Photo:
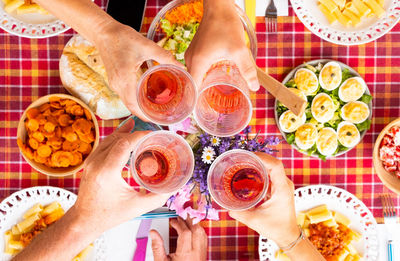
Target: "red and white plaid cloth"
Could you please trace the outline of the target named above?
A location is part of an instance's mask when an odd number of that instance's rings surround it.
[[[343,188],[354,194],[367,205],[379,222],[383,222],[381,205],[378,194],[390,191],[384,187],[374,171],[372,160],[372,151],[375,139],[386,124],[400,116],[400,25],[376,41],[364,45],[348,47],[331,44],[310,33],[297,18],[290,7],[289,17],[278,17],[278,33],[267,33],[263,18],[257,18],[258,57],[257,64],[268,71],[272,76],[281,81],[290,70],[303,62],[323,58],[338,60],[352,67],[360,73],[365,80],[373,96],[373,124],[361,143],[347,154],[325,162],[305,156],[295,151],[286,142],[278,146],[279,152],[275,155],[283,160],[288,174],[297,187],[313,184],[328,184]],[[80,174],[62,178],[52,178],[36,172],[23,160],[16,143],[17,124],[25,108],[38,97],[53,93],[65,92],[59,79],[58,62],[64,46],[74,33],[72,29],[61,35],[45,39],[29,39],[11,35],[0,29],[0,199],[4,198],[23,188],[46,185],[61,187],[76,193],[79,186]],[[229,217],[226,211],[220,210],[220,221],[202,221],[208,235],[208,260],[249,260],[258,259],[258,234]],[[261,130],[261,135],[280,135],[274,119],[274,98],[261,89],[257,94],[252,95],[254,103],[254,116],[251,122],[253,130]],[[154,16],[169,1],[165,0],[148,0],[148,4],[142,32],[146,32]],[[120,121],[99,121],[102,138],[111,133]],[[175,243],[176,233],[171,229],[171,245],[173,250]],[[104,7],[107,0],[95,0],[96,3]],[[392,193],[398,207],[400,198]],[[134,186],[133,178],[128,178],[128,182]]]

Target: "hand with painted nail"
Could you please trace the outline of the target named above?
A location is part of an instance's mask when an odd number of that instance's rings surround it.
[[[260,86],[257,77],[257,73],[254,61],[248,48],[246,45],[244,28],[236,9],[234,0],[204,0],[204,14],[198,30],[185,54],[185,60],[189,71],[198,86],[201,86],[204,77],[212,65],[222,60],[227,60],[231,61],[237,65],[242,76],[246,80],[248,87],[251,91],[257,91]]]
[[[203,228],[199,224],[193,225],[191,220],[185,220],[178,218],[170,221],[171,226],[176,230],[178,235],[176,252],[171,254],[167,255],[164,247],[163,240],[158,232],[154,230],[150,231],[150,235],[152,240],[152,247],[154,259],[156,261],[165,261],[169,260],[178,261],[201,261],[206,260],[207,254],[207,236]]]

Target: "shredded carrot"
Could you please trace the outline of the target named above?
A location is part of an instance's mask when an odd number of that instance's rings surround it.
[[[187,3],[186,3],[175,8],[169,11],[165,16],[166,19],[172,24],[177,24],[181,25],[190,23],[191,22],[201,22],[201,20],[203,16],[203,1],[192,1]]]

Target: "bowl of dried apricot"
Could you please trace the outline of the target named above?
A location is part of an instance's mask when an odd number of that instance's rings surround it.
[[[21,118],[18,126],[17,135],[17,140],[18,146],[25,160],[36,170],[44,174],[51,176],[65,176],[74,174],[82,168],[85,160],[89,155],[97,146],[99,142],[99,130],[98,123],[93,112],[89,108],[88,106],[78,99],[72,96],[64,94],[52,94],[40,98],[34,102],[26,109]]]

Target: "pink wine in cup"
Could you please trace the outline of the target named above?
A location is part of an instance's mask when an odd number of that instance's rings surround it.
[[[132,154],[131,159],[131,172],[136,182],[143,187],[150,191],[157,193],[168,193],[176,191],[188,182],[191,176],[194,168],[194,156],[191,148],[185,140],[180,136],[172,132],[166,131],[154,131],[141,139]]]
[[[243,150],[231,150],[220,155],[211,165],[208,175],[208,186],[210,193],[215,201],[221,206],[230,210],[244,210],[255,206],[264,198],[267,191],[269,181],[266,169],[261,161],[254,153]]]
[[[202,129],[211,134],[217,136],[231,136],[236,134],[243,130],[248,124],[252,115],[252,105],[249,97],[249,93],[247,85],[245,81],[240,74],[239,70],[235,64],[227,61],[223,61],[213,65],[207,73],[200,89],[198,101],[194,111],[194,115],[197,122]]]
[[[192,113],[197,97],[197,91],[191,76],[183,69],[173,65],[158,65],[151,68],[143,74],[139,81],[137,90],[138,104],[144,115],[152,122],[163,125],[168,125],[180,122],[187,118]]]

